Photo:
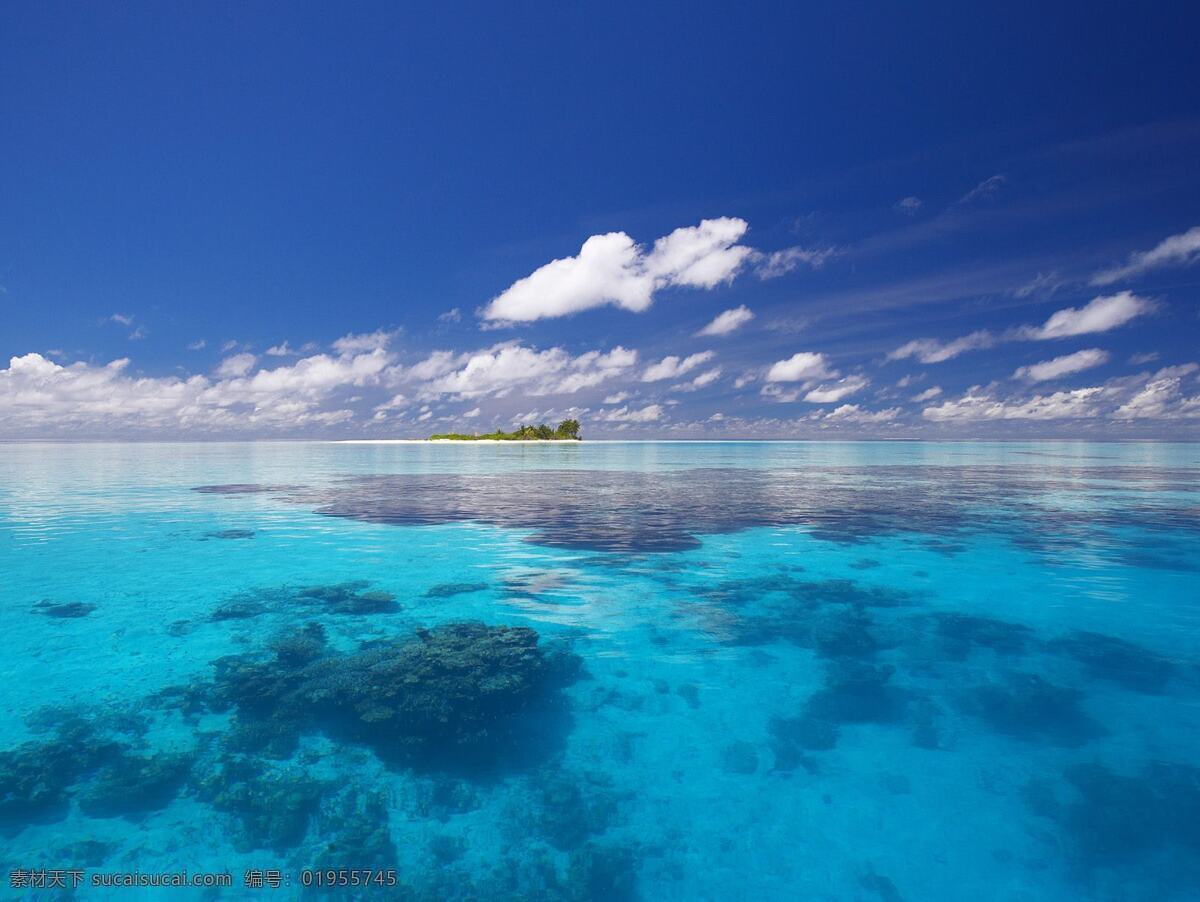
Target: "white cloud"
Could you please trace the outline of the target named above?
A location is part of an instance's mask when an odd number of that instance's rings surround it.
[[[223,353],[227,353],[238,348],[240,343],[231,339],[224,342],[221,349]]]
[[[1039,273],[1032,279],[1013,290],[1013,295],[1018,298],[1025,298],[1033,296],[1049,297],[1065,285],[1067,281],[1054,271],[1047,273]]]
[[[869,384],[869,380],[864,376],[852,374],[834,382],[822,384],[811,390],[804,396],[804,400],[811,403],[835,403],[851,395],[860,391]]]
[[[479,417],[481,413],[481,407],[476,407],[472,409],[463,413],[461,416],[466,419],[470,419]]]
[[[716,367],[698,375],[690,381],[672,386],[672,391],[694,391],[707,386],[718,380],[722,373],[722,367]]]
[[[387,348],[398,333],[399,329],[387,330],[380,329],[370,333],[356,334],[348,334],[334,341],[332,347],[340,354],[351,354],[374,351]]]
[[[733,279],[753,251],[739,243],[748,226],[743,219],[724,217],[702,221],[698,226],[681,228],[657,240],[648,252],[623,231],[588,237],[577,256],[554,260],[514,283],[495,298],[480,312],[483,319],[494,322],[527,322],[544,318],[564,316],[608,304],[639,313],[651,307],[656,292],[666,287],[679,286],[709,289]]]
[[[251,376],[246,361],[225,362],[224,375],[180,377],[149,377],[128,375],[128,359],[120,359],[100,367],[83,362],[62,366],[34,353],[12,358],[7,370],[0,370],[0,421],[6,434],[96,434],[206,432],[285,430],[299,427],[336,425],[354,417],[352,411],[328,407],[342,388],[376,383],[390,359],[383,351],[335,357],[319,355],[297,361],[294,366],[258,371]]]
[[[1136,353],[1130,356],[1129,363],[1133,365],[1138,366],[1157,361],[1161,355],[1155,351],[1150,352]]]
[[[1059,392],[1049,395],[1036,395],[1026,399],[1006,400],[997,398],[975,386],[959,399],[946,401],[935,407],[926,407],[923,412],[924,418],[935,421],[1041,420],[1069,419],[1091,417],[1098,412],[1098,404],[1104,392],[1103,388],[1093,387]]]
[[[1106,363],[1109,359],[1109,355],[1105,350],[1093,348],[1082,350],[1035,364],[1018,368],[1012,378],[1035,382],[1047,381],[1087,370]]]
[[[695,334],[698,336],[724,336],[730,334],[754,318],[753,312],[747,307],[743,305],[724,311],[718,315],[702,329]]]
[[[913,196],[907,196],[897,201],[894,205],[894,209],[907,215],[915,215],[923,205],[922,201],[919,197]]]
[[[1131,320],[1152,310],[1154,305],[1149,300],[1139,297],[1128,290],[1116,294],[1097,297],[1081,308],[1066,308],[1053,313],[1041,327],[1026,327],[1021,330],[1021,336],[1035,340],[1046,340],[1105,332],[1123,325]]]
[[[1132,254],[1127,264],[1096,273],[1091,280],[1092,284],[1102,286],[1133,277],[1154,269],[1170,266],[1184,266],[1192,264],[1200,260],[1200,226],[1196,226],[1185,232],[1166,238],[1149,251],[1137,252]]]
[[[637,352],[619,346],[606,353],[591,351],[573,357],[563,349],[557,347],[539,351],[516,342],[505,342],[477,352],[459,354],[443,351],[436,352],[412,367],[395,372],[397,380],[418,382],[424,395],[450,394],[465,398],[472,398],[490,394],[501,397],[518,388],[530,396],[573,393],[629,371],[637,363]]]
[[[1050,340],[1109,331],[1153,310],[1155,306],[1153,302],[1126,291],[1112,295],[1096,297],[1081,308],[1066,308],[1056,311],[1040,326],[1025,325],[1011,329],[998,336],[987,330],[981,330],[947,341],[931,338],[922,338],[911,340],[888,354],[887,360],[914,358],[926,364],[943,362],[954,358],[968,351],[993,347],[1000,342],[1022,340]]]
[[[803,264],[815,269],[821,268],[829,258],[837,253],[836,249],[831,247],[817,248],[805,248],[797,246],[769,253],[754,252],[752,256],[756,275],[762,280],[769,280],[783,276],[793,271]]]
[[[129,326],[133,324],[134,318],[132,315],[118,313],[114,313],[109,317],[109,321],[125,326]]]
[[[982,181],[959,199],[958,204],[966,204],[976,201],[992,199],[1008,179],[1002,174],[996,174]]]
[[[643,373],[641,379],[645,382],[652,382],[679,377],[711,360],[716,355],[711,350],[693,354],[686,357],[668,356],[648,367]]]
[[[938,386],[933,386],[913,396],[912,401],[918,403],[922,403],[930,400],[942,394],[942,389]]]
[[[1164,368],[1155,373],[1112,378],[1100,385],[1042,395],[1003,397],[998,394],[1001,386],[973,386],[961,397],[923,410],[923,417],[938,422],[966,422],[1024,420],[1045,421],[1083,419],[1126,421],[1137,419],[1179,420],[1200,417],[1200,393],[1195,392],[1194,381],[1200,365],[1190,364]],[[1188,380],[1192,380],[1192,388],[1187,387]]]
[[[623,423],[645,423],[657,421],[663,417],[663,408],[656,403],[639,409],[630,409],[624,406],[613,410],[603,411],[596,415],[596,419],[606,422]]]
[[[290,346],[288,341],[284,340],[281,344],[270,347],[265,351],[266,355],[276,357],[280,357],[295,356],[298,352]]]
[[[923,338],[910,341],[888,354],[889,361],[915,357],[923,364],[937,363],[952,359],[967,351],[991,347],[997,340],[988,330],[980,330],[946,342],[930,338]]]
[[[189,343],[185,348],[190,351],[198,351],[204,349],[207,345],[207,341],[204,339],[200,339]]]
[[[257,357],[249,353],[241,353],[223,359],[215,370],[215,376],[222,379],[227,378],[244,376],[257,364]]]
[[[830,368],[829,363],[824,354],[813,352],[798,352],[788,359],[775,362],[768,370],[765,378],[769,382],[781,382],[814,381],[835,376],[837,372]]]
[[[437,318],[439,322],[448,324],[453,323],[457,323],[461,321],[461,312],[458,307],[454,307],[440,314]]]
[[[604,398],[603,403],[607,405],[612,404],[618,404],[629,399],[631,397],[630,393],[623,391],[608,395]]]
[[[877,411],[869,411],[853,404],[844,404],[821,417],[822,422],[831,422],[853,424],[873,424],[890,422],[896,419],[901,412],[899,408],[889,408]]]

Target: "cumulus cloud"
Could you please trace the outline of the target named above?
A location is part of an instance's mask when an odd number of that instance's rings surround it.
[[[1193,364],[1181,367],[1165,368],[1148,381],[1114,412],[1115,418],[1128,420],[1139,419],[1175,419],[1200,417],[1200,394],[1185,396],[1183,385],[1184,377],[1194,374],[1198,368]]]
[[[835,403],[847,397],[860,391],[869,385],[869,380],[864,376],[853,374],[833,382],[824,383],[811,390],[804,396],[804,400],[811,403]]]
[[[703,328],[696,333],[697,336],[724,336],[730,334],[753,319],[755,314],[747,307],[743,305],[725,311],[719,314]]]
[[[606,396],[603,400],[603,404],[618,404],[629,399],[631,397],[630,393],[622,391]]]
[[[1092,284],[1102,286],[1140,275],[1151,270],[1171,266],[1183,266],[1190,265],[1200,260],[1200,226],[1196,226],[1185,232],[1166,238],[1153,248],[1147,251],[1133,253],[1126,264],[1098,272],[1091,279]]]
[[[308,343],[299,348],[294,348],[290,346],[289,342],[286,340],[280,344],[268,348],[265,352],[266,356],[279,357],[287,357],[296,356],[316,350],[317,346],[312,343]]]
[[[1048,420],[1081,418],[1094,416],[1098,411],[1098,404],[1104,391],[1100,386],[1012,400],[997,398],[978,387],[974,387],[959,399],[948,400],[937,406],[924,408],[924,418],[938,422],[959,421],[1016,420]]]
[[[128,314],[112,313],[108,320],[119,325],[128,326],[132,325],[134,320],[133,316]]]
[[[1185,365],[1163,368],[1156,372],[1111,378],[1099,385],[1065,391],[1028,396],[1002,397],[999,385],[971,388],[961,397],[924,410],[922,415],[928,420],[940,422],[967,422],[1017,420],[1057,420],[1102,419],[1119,422],[1144,419],[1178,420],[1200,418],[1200,394],[1197,390],[1196,379],[1200,366],[1190,363]]]
[[[733,279],[754,251],[739,243],[748,228],[746,221],[731,216],[702,221],[698,226],[680,228],[656,241],[649,251],[622,231],[588,237],[576,256],[554,260],[514,283],[481,310],[483,320],[504,323],[526,322],[567,315],[609,304],[638,313],[651,307],[656,291],[674,286],[710,289]]]
[[[1051,340],[1109,331],[1153,310],[1156,304],[1127,291],[1123,291],[1116,294],[1096,297],[1081,308],[1070,307],[1056,311],[1040,326],[1026,325],[1011,329],[1000,335],[982,329],[948,341],[931,338],[922,338],[911,340],[888,354],[887,360],[914,358],[923,363],[938,363],[952,359],[968,351],[992,347],[1001,342],[1024,340]]]
[[[942,341],[931,338],[921,338],[910,341],[888,354],[888,360],[896,360],[914,358],[925,364],[942,362],[952,359],[968,351],[991,347],[996,343],[995,335],[986,330],[980,330],[949,341]]]
[[[776,362],[767,370],[766,381],[774,383],[783,382],[815,381],[837,375],[824,354],[815,352],[799,352],[786,359]]]
[[[900,409],[895,407],[876,411],[866,410],[854,404],[844,404],[825,414],[821,418],[822,422],[827,422],[851,424],[876,424],[890,422],[896,419],[901,413]]]
[[[1110,331],[1153,309],[1153,303],[1126,290],[1116,294],[1097,297],[1081,308],[1067,308],[1055,312],[1041,327],[1024,327],[1021,336],[1036,340],[1047,340]]]
[[[390,359],[384,350],[333,357],[324,354],[298,360],[294,365],[250,373],[254,363],[231,358],[211,377],[147,377],[128,374],[129,359],[122,358],[101,366],[80,362],[61,366],[36,353],[12,358],[7,369],[0,370],[0,421],[6,434],[54,434],[58,432],[104,434],[286,430],[298,427],[336,425],[354,417],[351,410],[328,407],[341,389],[377,384]]]
[[[373,351],[387,348],[400,330],[378,330],[374,332],[358,334],[348,334],[334,341],[332,347],[341,354],[350,354]]]
[[[623,406],[613,410],[603,411],[596,415],[596,419],[603,422],[620,423],[645,423],[657,421],[662,418],[664,412],[662,407],[657,404],[652,404],[639,409],[633,409]]]
[[[922,403],[933,399],[942,394],[942,389],[938,386],[933,386],[913,396],[912,401],[918,403]]]
[[[241,353],[223,359],[215,370],[215,376],[219,378],[225,378],[245,376],[257,364],[257,357],[249,353]]]
[[[689,381],[672,386],[672,391],[682,391],[687,392],[694,391],[707,386],[719,379],[722,373],[722,367],[716,367],[700,374]]]
[[[894,209],[899,212],[909,215],[915,215],[921,208],[923,204],[922,200],[918,197],[914,196],[907,196],[897,201],[894,205]]]
[[[532,396],[573,393],[600,383],[630,370],[637,363],[637,352],[619,346],[608,352],[591,351],[575,356],[558,347],[539,351],[516,342],[505,342],[480,351],[460,354],[444,351],[435,352],[413,366],[395,371],[395,379],[419,383],[419,391],[428,396],[449,394],[464,398],[473,398],[491,394],[502,397],[517,388]]]
[[[1106,363],[1109,359],[1109,355],[1105,350],[1092,348],[1061,356],[1035,364],[1018,368],[1012,378],[1035,382],[1047,381],[1087,370]]]
[[[657,362],[650,365],[643,373],[641,379],[645,382],[660,381],[679,377],[713,359],[715,352],[706,351],[693,354],[686,357],[668,356]]]

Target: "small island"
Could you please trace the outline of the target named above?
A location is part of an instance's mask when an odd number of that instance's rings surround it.
[[[555,429],[542,423],[536,426],[524,425],[511,432],[500,431],[484,434],[463,434],[455,433],[437,434],[430,436],[429,441],[581,441],[579,421],[574,419],[563,420]]]

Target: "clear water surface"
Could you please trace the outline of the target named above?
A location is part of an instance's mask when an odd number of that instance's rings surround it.
[[[398,886],[330,892],[340,898],[494,899],[1200,899],[1200,446],[1163,444],[585,443],[576,445],[184,444],[0,445],[0,847],[5,869],[231,872],[232,890],[172,890],[171,898],[242,897],[246,869],[280,869],[286,898],[327,893],[299,885],[303,868],[395,868]],[[94,890],[79,897],[158,895]]]

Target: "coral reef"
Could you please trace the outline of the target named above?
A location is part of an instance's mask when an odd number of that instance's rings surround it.
[[[1069,656],[1082,664],[1090,676],[1112,682],[1132,690],[1150,694],[1160,694],[1176,669],[1172,662],[1144,648],[1119,638],[1086,631],[1076,631],[1047,643],[1046,649]]]
[[[425,598],[447,598],[462,594],[468,594],[483,591],[489,588],[488,583],[445,583],[435,585],[422,594]]]
[[[63,602],[56,602],[48,600],[43,600],[36,603],[33,607],[35,612],[51,618],[62,619],[73,619],[85,617],[97,609],[96,605],[79,601]]]
[[[980,718],[996,732],[1026,741],[1069,747],[1079,746],[1108,732],[1081,709],[1083,693],[1078,690],[1052,684],[1037,674],[1010,672],[1002,682],[980,685],[960,703],[964,712]]]
[[[287,667],[282,660],[262,661],[245,655],[218,659],[211,698],[214,709],[233,708],[242,747],[286,756],[304,731],[322,730],[368,746],[389,761],[444,766],[457,762],[496,763],[508,753],[537,740],[534,723],[522,723],[523,716],[579,676],[580,659],[570,652],[540,648],[536,631],[523,627],[493,627],[465,621],[418,632],[410,638],[368,643],[354,654],[327,654]]]

